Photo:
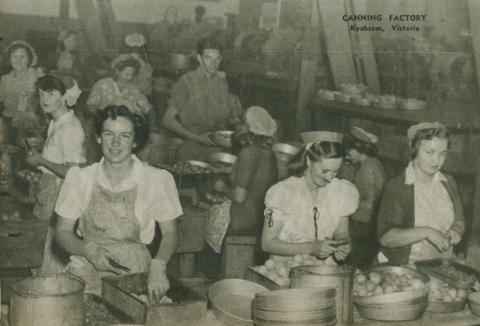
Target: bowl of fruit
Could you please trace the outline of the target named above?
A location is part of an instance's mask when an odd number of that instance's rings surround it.
[[[420,318],[427,306],[429,293],[429,277],[417,271],[405,267],[389,266],[378,266],[364,272],[357,271],[354,276],[354,280],[353,301],[361,316],[368,319],[386,321],[393,321],[414,320]]]

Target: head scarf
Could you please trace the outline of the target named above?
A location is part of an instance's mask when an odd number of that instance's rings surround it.
[[[311,131],[307,132],[304,132],[300,133],[300,137],[301,137],[306,149],[310,148],[314,143],[327,142],[334,142],[341,143],[343,139],[343,135],[339,133],[335,132],[325,131]]]
[[[252,106],[246,110],[245,116],[245,120],[249,130],[251,133],[258,135],[273,137],[277,129],[277,124],[267,111],[263,108],[258,106]]]
[[[356,138],[360,140],[365,142],[370,143],[376,144],[378,141],[378,137],[375,135],[365,131],[365,130],[359,127],[354,127],[350,132],[351,135]]]
[[[437,122],[425,122],[419,123],[410,127],[407,132],[408,139],[410,144],[411,144],[416,135],[418,131],[425,129],[442,129],[447,130],[446,126],[436,121]]]

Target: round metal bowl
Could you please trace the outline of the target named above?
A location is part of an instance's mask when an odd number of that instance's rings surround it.
[[[216,317],[222,322],[228,325],[240,325],[252,326],[254,325],[253,314],[253,301],[257,293],[269,291],[267,288],[255,283],[239,279],[224,279],[211,285],[208,291],[208,295],[212,305],[212,309]]]
[[[231,166],[236,162],[237,158],[236,156],[228,153],[222,152],[216,152],[209,155],[209,162],[215,165],[220,166]]]
[[[415,320],[420,318],[423,314],[428,303],[418,304],[418,305],[403,307],[367,307],[362,305],[356,304],[357,309],[362,318],[374,320],[385,321],[400,321]]]
[[[207,162],[192,160],[187,160],[189,161],[185,161],[187,162],[193,166],[197,166],[199,167],[206,168],[206,169],[210,167],[210,164],[206,163]]]
[[[467,297],[469,306],[471,311],[476,315],[480,316],[480,292],[473,292]]]
[[[426,311],[430,312],[441,313],[450,313],[463,311],[466,303],[466,299],[462,299],[464,300],[451,302],[433,301],[428,301],[428,305],[426,309]]]
[[[426,108],[426,102],[421,100],[413,99],[407,99],[402,102],[401,107],[402,109],[407,110],[413,111],[418,110],[422,110]]]

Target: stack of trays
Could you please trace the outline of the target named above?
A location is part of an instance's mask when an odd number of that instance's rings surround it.
[[[303,288],[301,289],[285,289],[259,293],[255,295],[253,310],[255,325],[261,326],[266,325],[272,326],[279,325],[336,325],[336,290],[333,288],[315,288],[307,289]]]

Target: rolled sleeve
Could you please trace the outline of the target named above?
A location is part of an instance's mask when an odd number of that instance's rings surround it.
[[[80,168],[76,167],[69,168],[69,170],[65,178],[60,191],[56,204],[55,208],[55,212],[60,216],[64,218],[75,220],[79,218],[82,214],[84,210],[84,206],[82,202],[82,179],[81,172]]]
[[[176,84],[174,86],[172,90],[171,97],[169,101],[169,105],[177,110],[177,112],[183,112],[183,110],[185,110],[190,97],[190,92],[186,81],[185,78],[180,78]]]

